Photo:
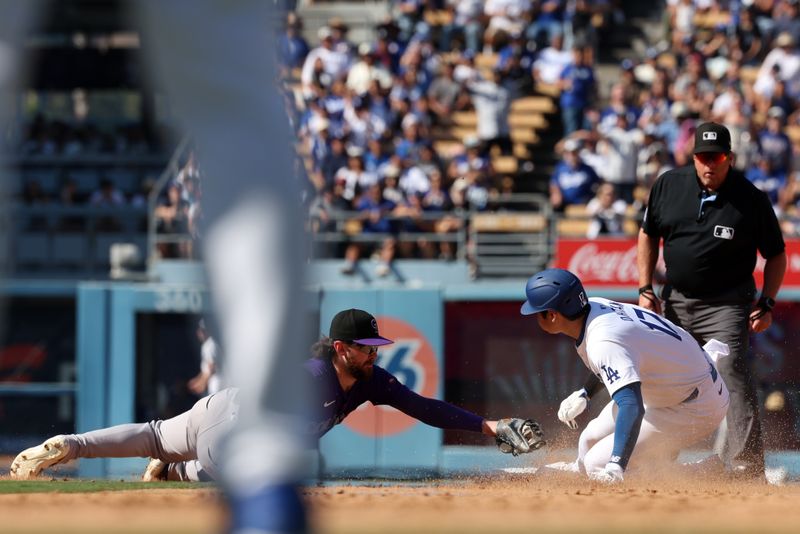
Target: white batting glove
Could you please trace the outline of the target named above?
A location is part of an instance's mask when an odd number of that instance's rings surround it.
[[[594,472],[589,474],[589,479],[606,484],[617,484],[624,481],[623,470],[619,464],[612,462],[608,462],[603,470]]]
[[[578,428],[575,418],[586,410],[588,403],[587,393],[585,389],[581,388],[580,390],[574,392],[561,402],[558,414],[558,419],[573,430]]]

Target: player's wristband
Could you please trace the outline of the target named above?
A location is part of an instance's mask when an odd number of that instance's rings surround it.
[[[604,388],[604,385],[600,378],[593,374],[590,374],[584,384],[582,388],[586,393],[587,400],[589,400],[599,391]]]
[[[771,312],[776,304],[775,300],[769,297],[761,296],[757,303],[756,307],[760,308],[766,312]]]
[[[648,284],[644,286],[643,286],[638,289],[638,294],[641,295],[650,292],[655,294],[652,284]]]

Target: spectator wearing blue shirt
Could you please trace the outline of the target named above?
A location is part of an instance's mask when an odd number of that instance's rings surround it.
[[[594,197],[596,187],[600,184],[600,179],[593,169],[581,161],[578,153],[579,149],[578,143],[569,138],[564,144],[563,160],[557,165],[550,182],[550,200],[553,207],[556,211],[562,211],[567,205],[580,204],[585,204]]]
[[[594,71],[589,62],[590,49],[576,46],[572,48],[573,54],[573,63],[564,68],[559,78],[559,87],[561,91],[560,104],[565,136],[582,128],[584,110],[588,108],[594,97],[596,89]]]
[[[769,160],[773,172],[781,173],[785,174],[791,172],[792,143],[788,136],[783,132],[783,125],[785,114],[783,110],[779,107],[771,107],[768,111],[766,128],[761,131],[758,136],[758,142],[759,148],[762,158]]]
[[[301,34],[302,28],[302,20],[293,12],[288,13],[285,31],[279,37],[279,59],[282,66],[290,69],[302,67],[305,59],[310,49],[306,41]]]
[[[389,155],[386,152],[383,142],[379,139],[369,139],[367,146],[367,150],[363,158],[365,170],[379,175],[381,167],[388,163],[389,159]]]
[[[554,36],[563,34],[563,28],[564,6],[562,0],[538,0],[533,3],[533,21],[527,28],[525,33],[528,40],[540,44],[551,42]],[[542,34],[546,34],[546,40],[542,40]]]
[[[762,157],[755,166],[746,170],[745,174],[746,178],[756,186],[760,190],[767,194],[773,206],[776,207],[780,205],[786,194],[787,178],[787,174],[773,168],[770,158]]]
[[[356,204],[356,208],[359,213],[358,218],[362,226],[362,232],[366,234],[372,233],[377,234],[391,234],[393,230],[392,222],[388,217],[396,207],[393,203],[383,198],[380,184],[375,184],[368,187],[364,195],[360,197]],[[382,277],[388,275],[391,271],[391,263],[395,257],[396,239],[390,235],[377,243],[379,249],[380,263],[376,269],[376,274]],[[345,264],[341,270],[342,274],[349,275],[356,274],[357,264],[362,252],[362,246],[357,243],[349,243],[345,253]]]

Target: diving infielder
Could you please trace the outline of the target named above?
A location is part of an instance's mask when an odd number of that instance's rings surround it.
[[[318,439],[366,401],[378,405],[389,405],[431,426],[478,432],[494,437],[501,451],[515,455],[530,452],[545,445],[539,425],[532,420],[510,419],[491,421],[446,402],[421,396],[409,389],[383,368],[374,365],[380,347],[394,342],[380,335],[375,317],[362,310],[350,309],[339,312],[332,320],[329,333],[312,347],[313,356],[304,366],[321,400],[307,424],[306,435]],[[168,420],[137,424],[125,424],[81,434],[56,436],[19,454],[12,463],[10,474],[15,478],[28,478],[38,475],[44,468],[78,458],[117,457],[152,457],[142,479],[146,481],[157,479],[196,481],[214,480],[219,476],[220,442],[233,428],[239,409],[239,389],[228,388],[198,401],[189,411]]]
[[[595,419],[590,422],[580,436],[577,468],[592,478],[606,482],[622,482],[625,470],[642,470],[675,461],[680,450],[710,435],[725,417],[729,403],[729,393],[710,356],[689,333],[647,309],[602,298],[588,298],[579,279],[568,270],[548,269],[531,276],[526,287],[526,299],[521,308],[522,315],[535,315],[541,329],[550,334],[564,334],[574,339],[578,355],[598,380],[587,382],[587,387],[574,393],[562,403],[559,417],[576,429],[574,418],[586,408],[588,399],[601,382],[613,398]],[[726,347],[720,343],[716,346],[723,354]]]

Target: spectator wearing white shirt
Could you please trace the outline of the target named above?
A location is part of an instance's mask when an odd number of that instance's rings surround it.
[[[310,51],[303,65],[301,73],[301,81],[304,97],[309,98],[314,96],[315,70],[317,61],[321,62],[321,70],[324,77],[321,81],[323,86],[329,86],[336,80],[346,76],[351,62],[350,54],[337,49],[331,30],[325,25],[318,30],[320,45]]]
[[[347,166],[338,170],[335,176],[335,181],[344,183],[344,191],[342,196],[349,201],[353,201],[361,192],[373,185],[378,183],[378,177],[375,173],[367,172],[364,168],[363,157],[364,151],[359,147],[350,146],[347,150],[348,159]]]
[[[346,87],[358,95],[362,96],[368,92],[373,82],[377,81],[381,89],[385,90],[391,88],[392,84],[392,76],[390,72],[381,65],[376,63],[374,53],[374,47],[368,43],[362,43],[358,48],[360,59],[352,66],[347,75]]]
[[[780,33],[774,42],[775,48],[768,53],[759,69],[753,89],[762,99],[767,100],[772,98],[777,78],[786,83],[786,91],[789,96],[796,98],[800,95],[800,55],[797,50],[795,41],[789,33]]]
[[[408,160],[399,160],[401,172],[401,175],[398,183],[400,190],[404,193],[406,197],[417,194],[426,194],[430,189],[430,178],[417,165]]]
[[[572,62],[572,52],[563,48],[563,34],[555,34],[551,39],[550,46],[542,50],[538,57],[533,64],[533,78],[536,83],[541,83],[551,85],[558,83],[560,75],[564,68]]]
[[[349,140],[351,145],[358,147],[365,150],[370,140],[381,138],[387,128],[386,124],[379,116],[373,115],[370,111],[369,101],[365,98],[359,97],[354,97],[346,104],[344,112],[344,119],[347,131],[349,132]]]
[[[221,381],[217,370],[217,365],[219,358],[219,347],[213,337],[209,334],[205,324],[205,320],[201,319],[198,325],[196,333],[201,345],[200,349],[201,353],[200,372],[188,382],[187,386],[189,390],[197,395],[202,396],[212,395],[216,393],[220,390]]]
[[[613,185],[604,182],[598,188],[595,197],[589,201],[586,207],[587,212],[592,218],[587,233],[588,239],[594,239],[600,236],[620,236],[625,235],[624,226],[628,204],[623,200],[618,198]]]
[[[503,154],[511,154],[512,148],[508,118],[511,104],[511,96],[509,90],[502,86],[502,73],[496,69],[492,72],[492,79],[469,83],[467,87],[477,114],[477,134],[487,152],[493,145],[499,146]]]
[[[633,193],[636,183],[636,174],[638,159],[638,151],[643,139],[643,134],[637,127],[629,131],[626,113],[618,113],[616,126],[608,131],[600,141],[600,152],[605,154],[606,164],[600,175],[607,182],[613,184],[619,197],[629,203],[633,201]]]
[[[499,32],[503,32],[507,34],[520,33],[524,31],[527,23],[527,14],[531,8],[531,4],[529,0],[487,0],[484,6],[484,15],[489,18],[489,22],[484,34],[484,43],[490,49],[494,50],[494,42]]]

